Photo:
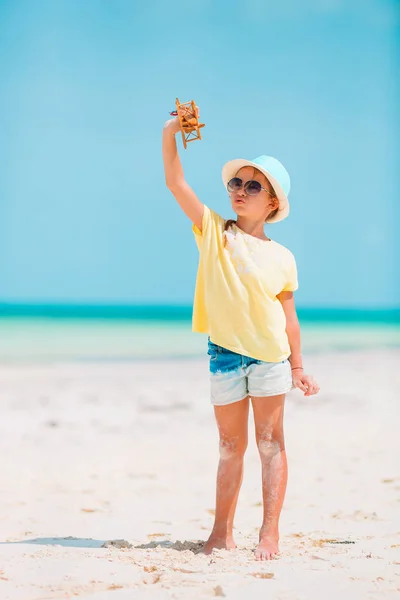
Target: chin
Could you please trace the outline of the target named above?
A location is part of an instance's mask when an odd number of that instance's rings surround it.
[[[237,214],[239,215],[242,214],[246,214],[246,206],[244,205],[233,204],[232,207],[233,211]]]

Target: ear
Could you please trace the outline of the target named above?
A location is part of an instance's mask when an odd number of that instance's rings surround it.
[[[270,201],[269,205],[271,208],[271,210],[274,210],[278,208],[279,206],[279,202],[278,198],[274,197],[276,198],[271,198]]]

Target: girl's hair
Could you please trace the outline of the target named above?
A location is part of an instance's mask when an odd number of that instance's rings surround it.
[[[268,179],[267,179],[263,173],[254,167],[253,177],[258,173],[262,174],[267,181],[267,186],[269,190],[272,199],[278,199],[275,191],[272,185]],[[227,239],[225,233],[233,224],[236,224],[236,220],[232,219],[227,219],[229,220],[225,220],[224,229],[224,247],[226,247],[226,243]],[[277,214],[279,210],[279,206],[268,215],[268,219],[273,218]]]

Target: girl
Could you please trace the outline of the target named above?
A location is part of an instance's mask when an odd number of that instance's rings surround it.
[[[166,122],[163,131],[163,159],[167,186],[191,221],[200,256],[196,284],[193,312],[193,330],[208,334],[208,353],[210,357],[211,397],[220,437],[220,456],[217,479],[215,520],[213,529],[202,551],[208,554],[215,548],[236,548],[232,533],[234,516],[243,475],[243,459],[247,445],[249,398],[253,409],[256,439],[262,466],[263,519],[255,555],[258,561],[276,557],[279,552],[279,519],[287,484],[287,464],[284,441],[283,422],[285,394],[294,387],[301,389],[306,397],[318,393],[319,387],[312,377],[304,373],[300,345],[300,331],[293,295],[298,286],[295,258],[289,250],[265,235],[264,224],[278,222],[289,215],[288,195],[290,186],[289,175],[281,163],[272,157],[262,156],[252,161],[239,159],[227,162],[221,174],[237,219],[226,221],[202,203],[185,180],[174,135],[181,130],[177,117]]]

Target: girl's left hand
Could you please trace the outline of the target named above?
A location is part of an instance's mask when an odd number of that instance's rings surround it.
[[[293,370],[292,373],[292,377],[293,385],[297,388],[304,392],[304,396],[310,396],[318,393],[320,390],[319,386],[312,376],[304,374],[304,372],[299,370]]]

